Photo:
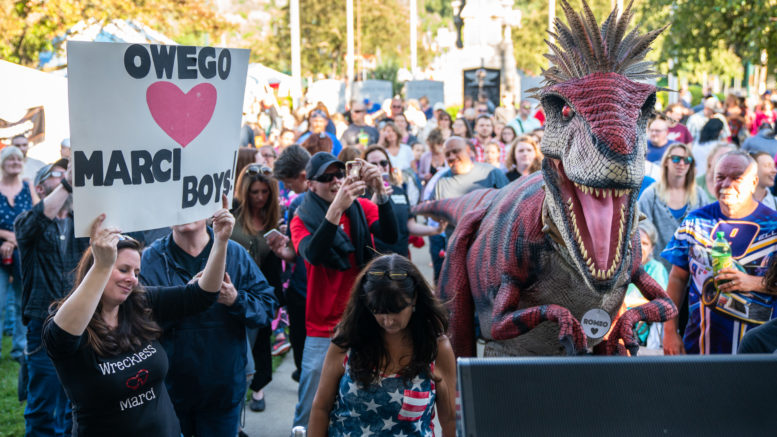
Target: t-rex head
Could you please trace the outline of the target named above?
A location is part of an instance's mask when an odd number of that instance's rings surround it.
[[[545,204],[552,222],[563,241],[573,263],[592,287],[603,291],[611,289],[630,251],[630,237],[635,227],[636,202],[643,177],[646,144],[645,133],[646,123],[654,108],[656,86],[633,81],[658,76],[650,70],[652,63],[643,60],[651,43],[664,28],[640,36],[636,28],[623,38],[631,16],[631,3],[620,18],[616,7],[600,28],[589,6],[583,0],[583,13],[577,14],[565,0],[561,1],[569,26],[556,19],[554,32],[549,32],[556,40],[556,44],[549,42],[551,67],[543,72],[545,85],[534,94],[539,98],[546,112],[546,123],[541,148],[544,155],[543,174],[546,184]]]

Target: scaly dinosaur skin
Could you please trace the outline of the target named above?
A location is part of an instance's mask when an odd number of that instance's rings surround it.
[[[475,356],[474,313],[478,316],[482,336],[491,341],[487,342],[485,356],[574,354],[592,348],[597,353],[615,354],[636,353],[638,343],[632,328],[637,321],[660,322],[677,315],[676,307],[659,285],[642,270],[636,203],[643,176],[646,145],[645,128],[655,102],[655,86],[631,81],[654,75],[642,58],[661,29],[639,36],[635,30],[622,39],[631,16],[631,4],[619,20],[615,9],[600,30],[586,2],[583,15],[578,15],[562,0],[569,27],[557,20],[555,36],[562,48],[549,43],[553,54],[547,55],[555,65],[544,72],[546,85],[536,94],[545,109],[547,119],[541,148],[545,157],[541,172],[519,180],[500,190],[479,190],[457,199],[421,204],[413,212],[447,218],[456,225],[439,280],[439,293],[451,310],[451,339],[456,356]],[[629,283],[635,283],[650,302],[625,312],[613,326],[606,343],[586,337],[579,322],[585,312],[598,307],[615,319]]]

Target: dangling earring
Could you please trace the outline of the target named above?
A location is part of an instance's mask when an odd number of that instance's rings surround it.
[[[412,307],[412,312],[415,312],[416,308],[414,304]]]

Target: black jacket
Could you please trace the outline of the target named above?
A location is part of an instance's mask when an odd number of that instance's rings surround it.
[[[72,288],[75,269],[83,253],[89,245],[89,238],[75,238],[72,213],[62,236],[56,222],[43,214],[44,204],[42,200],[31,209],[19,215],[13,225],[21,257],[22,277],[22,299],[21,306],[25,325],[31,318],[46,319],[49,305],[53,302],[66,296]],[[61,236],[67,242],[64,253],[60,248]]]

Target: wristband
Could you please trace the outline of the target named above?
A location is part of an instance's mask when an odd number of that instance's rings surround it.
[[[71,184],[64,178],[62,178],[60,183],[62,186],[67,192],[72,194],[73,191],[72,188]]]

